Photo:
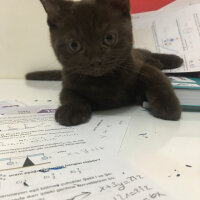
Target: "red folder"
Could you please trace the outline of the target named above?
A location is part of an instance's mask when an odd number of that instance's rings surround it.
[[[130,0],[131,4],[131,13],[138,13],[150,11],[154,11],[159,9],[175,1],[176,0]]]

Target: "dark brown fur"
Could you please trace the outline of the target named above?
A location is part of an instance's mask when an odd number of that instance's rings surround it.
[[[90,119],[92,111],[96,110],[109,109],[138,103],[145,96],[147,97],[152,106],[152,114],[157,117],[169,120],[178,120],[181,115],[181,108],[178,100],[168,79],[160,70],[178,67],[182,64],[183,60],[178,57],[173,55],[155,54],[145,50],[137,49],[132,49],[132,33],[131,18],[129,13],[130,7],[128,0],[87,0],[80,2],[75,2],[59,0],[41,0],[42,3],[48,15],[48,25],[49,23],[52,46],[57,57],[63,68],[62,72],[58,71],[54,72],[41,72],[31,73],[27,75],[27,79],[35,79],[56,80],[60,79],[62,73],[63,88],[60,95],[61,106],[57,110],[55,117],[60,124],[69,126],[84,123]],[[109,40],[112,33],[112,45],[106,45]],[[73,47],[80,50],[75,53],[70,50]]]

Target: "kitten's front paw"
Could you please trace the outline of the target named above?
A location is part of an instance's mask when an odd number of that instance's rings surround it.
[[[60,124],[62,125],[69,126],[79,125],[80,124],[85,123],[90,119],[92,111],[91,112],[91,107],[88,105],[61,105],[57,110],[55,116],[56,121]]]
[[[181,107],[179,110],[179,108],[175,110],[173,110],[167,107],[163,107],[157,110],[152,111],[152,113],[155,117],[166,120],[178,121],[181,117]]]
[[[162,101],[158,101],[153,104],[152,107],[152,114],[158,118],[166,120],[171,120],[176,121],[180,119],[181,117],[181,112],[182,110],[179,102],[177,98],[176,97],[172,98],[172,96],[170,100],[170,98],[166,98],[166,99]]]

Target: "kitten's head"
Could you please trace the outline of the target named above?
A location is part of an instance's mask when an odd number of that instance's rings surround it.
[[[70,73],[75,73],[93,76],[100,76],[113,71],[123,63],[130,54],[132,47],[132,31],[129,0],[83,0],[78,2],[59,0],[41,0],[42,3],[48,15],[48,23],[50,30],[51,39],[53,48],[58,59],[63,66],[64,70]]]

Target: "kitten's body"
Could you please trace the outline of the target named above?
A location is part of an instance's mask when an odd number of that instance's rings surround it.
[[[148,51],[136,49],[132,49],[132,31],[128,0],[101,0],[85,1],[77,3],[59,0],[41,0],[48,14],[48,22],[50,29],[52,45],[56,55],[63,67],[62,73],[58,71],[52,72],[40,72],[28,74],[26,79],[46,79],[55,80],[60,79],[62,74],[63,88],[60,97],[62,106],[56,111],[56,120],[63,125],[74,125],[86,122],[90,118],[92,110],[98,110],[114,108],[137,103],[146,95],[149,101],[152,105],[152,113],[156,116],[160,118],[172,120],[179,120],[181,113],[181,108],[168,79],[165,76],[159,69],[179,67],[182,63],[182,59],[173,55],[153,54]],[[74,49],[80,50],[74,53]]]

